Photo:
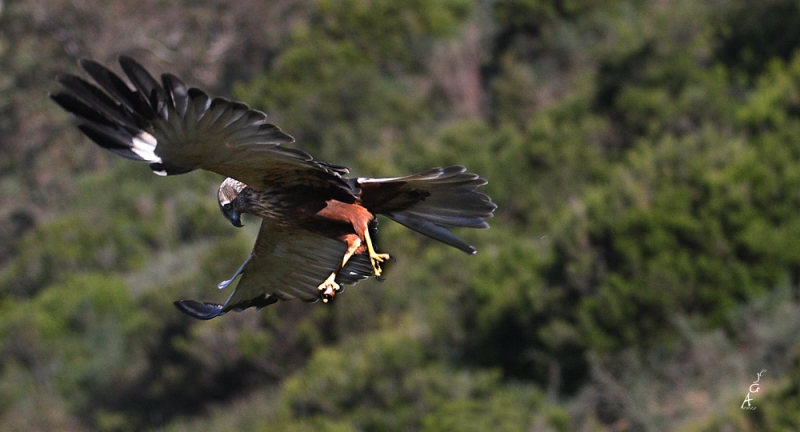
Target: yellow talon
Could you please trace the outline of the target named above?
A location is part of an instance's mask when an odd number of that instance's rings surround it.
[[[340,291],[340,286],[335,281],[336,273],[332,273],[323,283],[318,286],[318,290],[321,291],[321,298],[323,303],[327,303],[335,296],[336,292]]]
[[[381,276],[382,270],[380,267],[380,263],[387,261],[391,258],[389,254],[371,254],[370,257],[375,276]]]
[[[368,229],[364,232],[364,236],[370,258],[373,269],[374,275],[377,277],[381,276],[382,270],[380,267],[380,263],[384,262],[392,258],[389,254],[380,254],[375,252],[369,233]]]

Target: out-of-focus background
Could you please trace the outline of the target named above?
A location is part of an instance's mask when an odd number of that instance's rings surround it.
[[[733,431],[800,430],[800,3],[786,0],[644,1],[501,0],[282,0],[164,1],[16,0],[0,4],[0,430],[127,431],[313,430],[332,431]],[[490,180],[484,190],[500,205],[488,231],[457,231],[480,250],[474,258],[383,220],[378,248],[395,256],[382,283],[372,280],[347,289],[332,305],[288,302],[200,323],[179,313],[171,302],[183,298],[222,301],[228,294],[214,288],[242,262],[254,241],[256,219],[237,231],[220,215],[214,196],[220,177],[202,171],[164,179],[152,175],[148,167],[107,154],[77,132],[74,121],[47,98],[58,72],[79,73],[76,60],[88,56],[113,67],[118,54],[135,56],[155,74],[172,72],[213,94],[238,98],[265,112],[317,159],[350,166],[355,176],[392,176],[459,163]],[[752,383],[763,369],[758,393],[749,393],[751,410],[741,409]]]

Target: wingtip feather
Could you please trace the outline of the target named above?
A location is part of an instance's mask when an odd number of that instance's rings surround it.
[[[223,310],[223,305],[213,303],[201,302],[193,300],[180,300],[173,303],[180,311],[196,319],[203,320],[209,320],[226,313]]]

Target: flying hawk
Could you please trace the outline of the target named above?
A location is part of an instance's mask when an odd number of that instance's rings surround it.
[[[245,213],[261,217],[261,226],[252,253],[230,279],[219,284],[219,288],[226,288],[239,276],[239,283],[224,305],[181,299],[175,306],[196,319],[210,319],[232,310],[240,311],[249,307],[261,308],[281,300],[328,301],[345,285],[381,275],[381,264],[391,256],[377,252],[371,239],[379,213],[409,228],[473,255],[477,251],[443,227],[489,228],[484,219],[491,217],[496,206],[487,195],[474,191],[487,181],[459,166],[436,168],[410,176],[390,178],[345,178],[348,168],[316,160],[301,150],[280,146],[295,139],[266,121],[267,115],[240,102],[209,97],[203,90],[188,87],[173,74],[163,74],[159,83],[134,59],[123,56],[118,61],[133,89],[118,75],[93,60],[80,60],[80,65],[97,85],[71,74],[60,74],[56,80],[67,90],[49,95],[53,100],[80,120],[79,129],[99,146],[125,158],[147,162],[157,175],[177,175],[204,168],[227,177],[219,187],[218,200],[222,213],[234,226],[242,227],[240,216]]]

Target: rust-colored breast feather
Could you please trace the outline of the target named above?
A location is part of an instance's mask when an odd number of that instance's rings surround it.
[[[363,241],[363,234],[368,228],[369,223],[375,217],[372,213],[364,207],[358,203],[354,203],[350,204],[335,200],[328,200],[325,207],[316,213],[317,217],[332,221],[343,222],[352,225],[354,231]]]

